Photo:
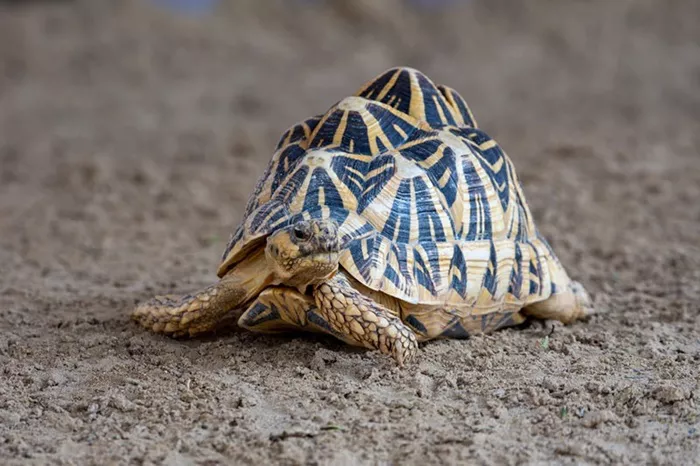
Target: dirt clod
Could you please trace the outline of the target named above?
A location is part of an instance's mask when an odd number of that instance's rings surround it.
[[[670,404],[684,400],[690,396],[690,393],[685,390],[681,388],[670,385],[663,385],[656,388],[653,394],[654,398],[663,403]]]
[[[583,419],[583,425],[589,428],[595,428],[599,426],[604,423],[609,422],[615,421],[617,417],[612,411],[606,410],[597,411],[586,414]]]

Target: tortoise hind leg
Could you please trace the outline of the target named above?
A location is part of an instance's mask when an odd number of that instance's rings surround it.
[[[584,318],[594,313],[590,297],[584,288],[579,282],[573,281],[569,281],[562,290],[553,294],[547,299],[527,306],[523,309],[523,313],[540,319],[551,319],[558,320],[565,324],[571,323]]]
[[[340,272],[316,288],[314,294],[317,310],[308,314],[309,322],[349,344],[378,350],[393,357],[401,367],[418,353],[416,335],[401,320],[395,313],[355,289],[348,279]]]

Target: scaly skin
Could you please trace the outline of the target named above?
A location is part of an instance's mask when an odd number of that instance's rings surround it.
[[[565,324],[569,324],[592,315],[595,311],[590,298],[583,286],[579,282],[573,281],[569,281],[561,292],[554,294],[547,299],[527,306],[523,309],[523,313],[539,319],[549,319],[558,320]]]
[[[180,296],[168,295],[155,297],[137,307],[132,314],[132,318],[142,326],[156,333],[162,333],[178,337],[183,336],[193,336],[213,330],[217,323],[231,310],[236,308],[243,300],[245,296],[245,290],[239,287],[231,286],[224,282],[219,282],[204,289],[197,293]]]
[[[211,331],[230,312],[240,307],[255,296],[270,283],[271,279],[267,269],[263,250],[252,255],[219,281],[194,294],[157,296],[136,307],[130,317],[144,327],[157,333],[161,333],[177,337],[186,336],[193,336]]]
[[[385,354],[392,356],[401,367],[416,356],[418,348],[415,334],[396,316],[390,311],[354,289],[343,273],[339,272],[335,276],[316,288],[314,295],[318,314],[332,330],[332,334],[351,344],[378,350]]]
[[[416,339],[412,331],[397,318],[396,313],[385,308],[352,287],[353,286],[341,272],[332,279],[320,285],[315,293],[315,298],[300,294],[296,289],[284,287],[271,287],[264,290],[239,319],[239,326],[258,332],[272,333],[291,330],[295,328],[329,334],[351,345],[380,349],[383,353],[391,355],[401,366],[413,358],[417,349]]]

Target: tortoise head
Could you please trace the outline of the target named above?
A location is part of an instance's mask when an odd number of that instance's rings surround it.
[[[340,248],[337,224],[330,220],[313,219],[300,221],[277,231],[268,237],[265,253],[268,265],[274,273],[276,280],[281,283],[303,289],[307,286],[319,283],[333,275],[338,270],[338,265]]]

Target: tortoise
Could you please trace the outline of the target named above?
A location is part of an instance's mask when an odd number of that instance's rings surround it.
[[[570,323],[593,312],[588,294],[580,283],[571,280],[547,241],[536,228],[511,160],[491,137],[479,128],[465,100],[452,88],[437,85],[416,69],[400,67],[389,70],[364,85],[354,96],[344,98],[323,114],[298,123],[283,134],[270,163],[246,205],[242,223],[231,236],[217,272],[220,281],[196,293],[179,296],[158,296],[138,306],[131,315],[142,327],[173,336],[192,336],[213,330],[222,319],[243,308],[238,325],[254,331],[277,332],[302,329],[327,333],[349,344],[379,350],[403,365],[416,356],[419,342],[437,338],[467,338],[471,334],[522,324],[528,316]]]

